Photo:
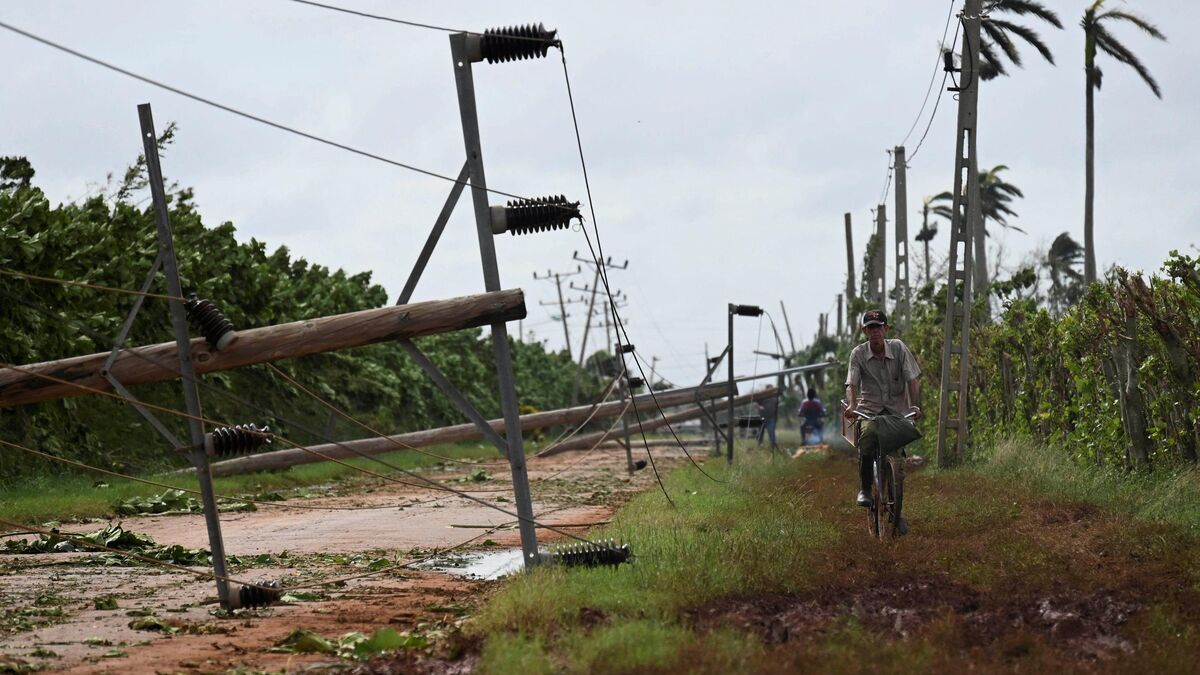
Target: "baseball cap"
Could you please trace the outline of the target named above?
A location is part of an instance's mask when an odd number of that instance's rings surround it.
[[[872,309],[864,313],[861,320],[861,326],[880,325],[887,325],[887,316],[882,310]]]

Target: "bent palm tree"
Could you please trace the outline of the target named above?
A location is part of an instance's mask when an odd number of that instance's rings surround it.
[[[1118,10],[1102,11],[1105,0],[1096,0],[1085,12],[1081,22],[1085,35],[1086,121],[1084,242],[1084,279],[1087,285],[1096,281],[1096,261],[1094,241],[1094,92],[1101,87],[1102,73],[1096,62],[1097,49],[1118,61],[1133,68],[1157,97],[1162,98],[1161,91],[1156,81],[1138,57],[1116,39],[1106,25],[1122,21],[1131,23],[1152,37],[1166,42],[1166,36],[1156,27],[1138,16]]]
[[[1054,56],[1036,31],[1026,26],[990,16],[1002,12],[1020,16],[1034,16],[1061,30],[1063,26],[1056,13],[1035,0],[1006,0],[993,4],[981,20],[981,29],[984,35],[979,44],[979,72],[981,80],[989,80],[1008,74],[1001,55],[1016,66],[1022,67],[1021,55],[1012,36],[1017,37],[1038,51],[1048,63],[1055,65]]]
[[[939,217],[952,221],[952,209],[953,195],[947,191],[934,196],[927,196],[923,198],[922,213],[922,229],[915,235],[914,240],[922,243],[924,247],[924,276],[926,285],[930,282],[930,264],[929,243],[936,235],[938,231],[936,222],[930,227],[930,216]]]
[[[1046,269],[1051,281],[1051,287],[1048,299],[1052,312],[1056,315],[1061,315],[1066,308],[1076,303],[1082,295],[1083,289],[1081,282],[1084,276],[1076,269],[1083,257],[1083,248],[1065,231],[1055,239],[1042,262]]]

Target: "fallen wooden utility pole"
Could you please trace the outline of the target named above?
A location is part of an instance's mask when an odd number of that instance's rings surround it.
[[[625,437],[660,428],[667,425],[685,421],[703,416],[705,411],[698,407],[667,415],[658,415],[641,421],[641,424],[630,424],[627,431],[618,429],[578,436],[568,441],[545,449],[537,454],[538,457],[546,457],[572,450],[587,449],[606,441]],[[742,405],[760,398],[779,395],[776,390],[763,389],[733,398],[733,406]]]
[[[484,437],[480,427],[470,423],[379,437],[280,450],[212,463],[212,476],[227,476],[257,471],[276,470],[301,464],[321,462],[326,458],[344,459],[365,455],[374,455],[406,449],[478,439]],[[560,425],[579,424],[590,418],[594,419],[614,417],[621,414],[628,403],[617,400],[594,406],[590,405],[528,414],[519,416],[522,431]],[[656,393],[660,406],[669,407],[692,403],[698,398],[705,400],[726,396],[728,385],[722,382],[695,388],[680,389]],[[634,398],[639,409],[645,409],[654,405],[649,393]],[[488,422],[495,431],[504,433],[504,419],[495,419]]]
[[[214,350],[202,337],[191,340],[191,359],[196,375],[403,338],[412,338],[516,320],[526,316],[523,290],[511,289],[442,300],[387,307],[239,331],[235,340],[220,351]],[[88,394],[88,389],[107,390],[112,387],[101,370],[110,353],[106,352],[0,370],[0,408]],[[179,379],[177,343],[171,342],[123,350],[111,366],[110,374],[127,386]]]

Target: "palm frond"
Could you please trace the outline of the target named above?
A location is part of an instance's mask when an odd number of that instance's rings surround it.
[[[978,51],[979,63],[977,68],[980,79],[986,81],[994,79],[999,76],[1007,74],[1002,62],[998,59],[989,41],[981,39]]]
[[[992,20],[988,23],[992,23],[997,27],[1009,33],[1016,35],[1038,51],[1043,57],[1047,61],[1052,64],[1056,64],[1053,55],[1049,48],[1042,40],[1039,34],[1032,29],[1022,25],[1000,20]]]
[[[1160,87],[1155,79],[1139,58],[1123,45],[1102,26],[1098,25],[1095,30],[1095,39],[1097,48],[1108,54],[1117,60],[1133,68],[1146,83],[1158,98],[1162,98]]]
[[[989,20],[982,22],[981,27],[990,39],[992,44],[999,45],[1009,60],[1019,67],[1022,66],[1020,55],[1011,39],[1000,26]]]
[[[1167,41],[1166,37],[1158,28],[1141,17],[1134,14],[1117,10],[1112,10],[1098,15],[1097,20],[1103,20],[1109,18],[1116,20],[1121,20],[1130,22],[1151,36],[1163,41]]]
[[[1034,0],[1006,0],[1003,4],[996,8],[996,11],[1010,12],[1013,14],[1022,16],[1027,15],[1035,16],[1060,29],[1064,28],[1057,14],[1052,10],[1048,8],[1041,3]]]

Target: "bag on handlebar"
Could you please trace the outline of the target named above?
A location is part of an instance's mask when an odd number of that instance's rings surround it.
[[[922,435],[911,421],[899,416],[889,415],[879,415],[873,420],[874,430],[878,440],[880,451],[884,454],[891,454],[899,451],[907,445],[919,439]]]

